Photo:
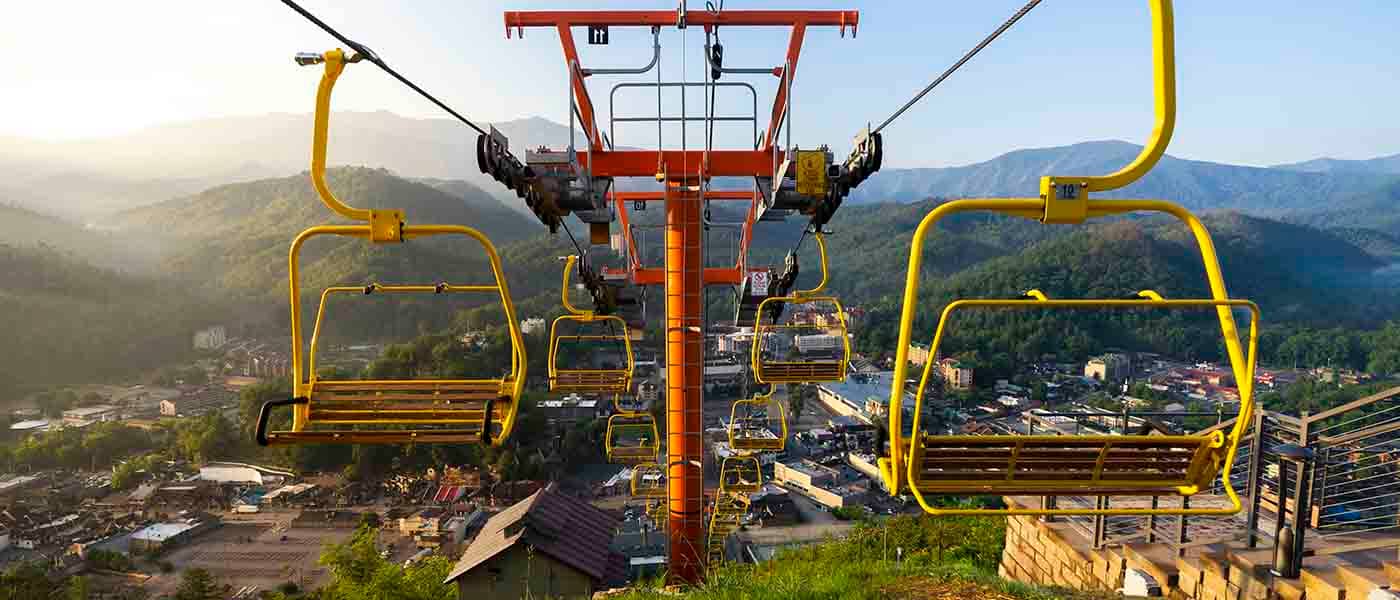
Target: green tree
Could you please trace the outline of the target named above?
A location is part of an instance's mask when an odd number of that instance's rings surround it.
[[[799,384],[787,384],[787,390],[789,409],[791,413],[789,416],[793,423],[797,422],[805,408],[806,396],[806,386]]]
[[[211,574],[207,570],[195,568],[186,571],[182,574],[182,578],[174,596],[174,600],[220,600],[223,596],[225,586],[218,585]]]
[[[435,556],[422,560],[405,569],[381,557],[376,542],[378,532],[369,528],[360,528],[346,543],[330,545],[323,552],[319,562],[330,570],[333,580],[320,591],[322,600],[456,600],[456,590],[452,585],[443,583],[452,568],[452,561],[443,556]]]
[[[1048,387],[1044,381],[1036,381],[1032,387],[1031,392],[1031,400],[1044,404],[1048,399]]]
[[[11,567],[0,574],[0,600],[32,600],[52,597],[55,585],[47,576],[45,570],[41,563],[23,562]]]
[[[83,576],[76,576],[69,579],[65,587],[63,596],[65,600],[87,600],[91,593],[88,578]]]

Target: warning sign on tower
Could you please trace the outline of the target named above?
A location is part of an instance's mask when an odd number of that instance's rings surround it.
[[[751,291],[750,295],[755,296],[767,296],[770,285],[771,273],[767,271],[755,271],[750,274]]]

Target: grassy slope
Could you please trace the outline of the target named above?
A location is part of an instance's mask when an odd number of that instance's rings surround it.
[[[654,587],[635,589],[614,597],[620,600],[637,600],[681,597],[688,600],[791,599],[872,599],[895,598],[953,600],[1096,600],[1121,597],[1116,594],[1085,592],[1055,588],[1042,588],[999,578],[993,573],[965,563],[928,564],[924,561],[907,561],[902,565],[882,561],[812,560],[810,551],[798,551],[762,565],[732,565],[712,573],[708,582],[701,587],[679,593]]]
[[[1005,527],[1003,519],[909,517],[905,515],[879,524],[864,523],[856,528],[848,538],[782,551],[771,561],[760,564],[727,564],[708,573],[706,584],[686,591],[662,588],[658,582],[642,584],[615,596],[622,600],[684,597],[689,600],[824,598],[857,599],[894,598],[1029,600],[1094,600],[1119,596],[1035,587],[1001,579],[994,574],[1003,546]],[[902,563],[894,560],[895,548],[904,548]]]

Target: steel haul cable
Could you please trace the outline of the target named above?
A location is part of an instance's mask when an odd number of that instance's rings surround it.
[[[872,131],[877,134],[955,72],[966,63],[1039,4],[1041,0],[1030,0],[1029,2],[944,72],[898,110]]]
[[[485,130],[432,95],[387,65],[380,57],[367,47],[345,36],[305,9],[292,0],[282,0],[282,2],[308,20],[358,53],[365,59],[371,62],[399,81],[480,134],[487,135]]]

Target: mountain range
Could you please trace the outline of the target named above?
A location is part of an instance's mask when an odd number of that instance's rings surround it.
[[[54,142],[0,137],[0,201],[80,221],[97,220],[119,211],[194,193],[219,185],[293,174],[307,169],[312,128],[311,115],[278,113],[170,123],[108,138]],[[513,195],[477,170],[474,147],[477,134],[449,119],[409,119],[383,111],[375,112],[337,112],[332,115],[328,147],[329,164],[382,167],[406,177],[465,180],[491,191],[494,196],[519,202]],[[508,136],[514,149],[545,145],[566,146],[569,128],[539,117],[491,124]]]
[[[86,222],[131,208],[202,191],[215,185],[290,175],[307,168],[311,115],[278,113],[169,123],[109,138],[50,142],[0,136],[0,202]],[[1168,155],[1142,180],[1110,195],[1172,199],[1194,209],[1227,209],[1268,216],[1328,210],[1400,178],[1399,154],[1366,160],[1319,159],[1265,168],[1184,159]],[[933,168],[886,168],[862,184],[850,197],[849,203],[910,202],[932,197],[985,197],[1035,194],[1040,176],[1048,174],[1106,174],[1126,164],[1140,151],[1137,145],[1119,141],[1094,141],[1056,147],[1015,150],[985,161],[962,166]],[[328,155],[330,164],[385,168],[402,177],[469,182],[518,211],[521,203],[503,187],[477,172],[474,154],[475,133],[449,119],[416,119],[380,112],[337,112],[332,116]],[[569,127],[543,118],[535,117],[492,124],[508,136],[514,150],[538,146],[565,147],[569,138]]]
[[[178,289],[166,306],[173,328],[148,326],[163,349],[209,320],[211,312],[251,333],[274,334],[286,325],[286,255],[292,237],[306,226],[335,222],[321,206],[305,173],[307,115],[273,115],[180,124],[130,134],[120,140],[50,143],[0,140],[0,169],[0,242],[15,250],[10,262],[33,273],[49,268],[75,273],[96,268],[111,289]],[[1111,196],[1171,198],[1199,211],[1214,232],[1232,292],[1260,300],[1272,323],[1371,325],[1393,316],[1397,305],[1386,276],[1400,260],[1400,180],[1389,156],[1370,161],[1316,161],[1261,169],[1167,157],[1143,180]],[[558,312],[559,255],[574,252],[564,235],[550,236],[513,195],[477,174],[469,136],[453,121],[407,119],[386,113],[338,113],[333,121],[331,163],[369,166],[331,168],[330,187],[351,206],[405,208],[409,223],[460,223],[479,228],[496,242],[521,317]],[[1201,293],[1199,258],[1182,227],[1159,218],[1130,218],[1078,228],[1047,227],[1025,220],[985,215],[958,215],[929,237],[924,272],[930,309],[953,294],[1004,295],[1039,286],[1059,296],[1127,293],[1139,287],[1157,287],[1172,296]],[[1043,173],[1106,173],[1132,159],[1139,147],[1123,142],[1088,142],[1064,147],[1020,150],[978,164],[949,168],[883,170],[863,185],[833,221],[831,291],[850,303],[888,312],[896,301],[913,231],[925,213],[948,197],[1017,195],[1032,192]],[[441,242],[373,246],[349,239],[308,244],[303,262],[307,310],[321,286],[371,282],[478,282],[487,272],[479,247]],[[326,334],[347,339],[396,338],[453,325],[455,311],[489,305],[483,298],[390,300],[384,308],[353,306],[337,322],[349,328]],[[117,302],[102,286],[60,286],[42,294],[0,295],[28,307],[66,307],[101,321],[99,307]],[[751,266],[782,266],[782,257],[800,238],[799,222],[759,224],[750,256]],[[567,127],[538,118],[500,124],[517,148],[566,141]],[[722,227],[710,230],[713,264],[733,262]],[[12,325],[26,339],[47,339],[44,321],[24,318]],[[815,282],[814,246],[804,244],[802,288]],[[103,331],[142,338],[139,331],[77,319]],[[136,323],[138,309],[111,310],[108,316]],[[71,343],[60,340],[45,351],[67,357]],[[643,235],[644,252],[654,256],[659,236]],[[656,222],[657,211],[633,215],[643,227]],[[714,208],[717,222],[738,218],[724,207]],[[200,146],[189,139],[218,140]]]
[[[1296,163],[1276,165],[1272,168],[1297,171],[1324,173],[1384,173],[1400,175],[1400,153],[1371,159],[1353,160],[1325,157]]]
[[[1146,176],[1128,187],[1099,195],[1103,197],[1170,199],[1194,210],[1226,209],[1268,216],[1322,210],[1400,178],[1400,174],[1383,169],[1393,157],[1370,162],[1356,161],[1354,168],[1326,171],[1252,167],[1182,159],[1166,154]],[[1046,175],[1097,175],[1110,173],[1129,163],[1142,147],[1122,141],[1094,141],[1059,147],[1016,150],[986,161],[960,167],[881,170],[855,190],[850,197],[851,203],[905,202],[929,198],[1025,196],[1037,194],[1040,176]]]

